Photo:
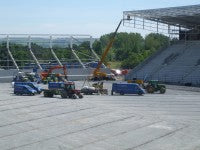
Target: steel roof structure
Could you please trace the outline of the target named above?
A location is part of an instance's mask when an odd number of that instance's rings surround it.
[[[174,7],[155,9],[140,10],[132,11],[123,11],[124,17],[130,16],[130,18],[136,17],[138,18],[142,18],[148,20],[154,21],[171,25],[179,26],[187,28],[193,28],[199,26],[200,26],[200,5],[192,5],[188,6]]]

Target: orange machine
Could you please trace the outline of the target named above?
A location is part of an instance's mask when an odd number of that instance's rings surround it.
[[[67,78],[67,71],[66,66],[54,66],[52,67],[48,70],[46,70],[42,72],[41,73],[40,75],[42,80],[46,80],[47,77],[51,74],[52,74],[52,71],[56,69],[63,69],[63,74],[65,77],[66,80]],[[57,76],[61,76],[63,75],[57,74]]]
[[[93,75],[92,80],[112,80],[115,78],[111,77],[108,77],[106,73],[105,72],[101,72],[100,70],[101,66],[105,59],[109,51],[113,44],[117,33],[119,28],[121,25],[123,21],[124,20],[121,20],[112,36],[112,37],[105,50],[101,57],[100,62],[99,60],[97,68],[93,71]]]

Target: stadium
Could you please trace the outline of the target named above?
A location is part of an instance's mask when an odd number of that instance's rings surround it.
[[[101,54],[97,53],[93,47],[94,38],[90,35],[80,34],[0,34],[0,129],[0,149],[5,150],[200,150],[200,75],[200,5],[186,6],[128,11],[123,12],[121,20],[114,33],[111,34],[111,38],[105,51]],[[118,30],[121,24],[125,27],[130,28],[132,33],[138,28],[141,32],[145,31],[163,34],[169,38],[170,40],[166,47],[162,47],[138,65],[124,74],[116,76],[116,80],[88,80],[95,75],[99,75],[97,77],[108,77],[104,74],[114,75],[111,70],[104,62],[109,50],[112,46]],[[29,81],[28,79],[21,81],[15,80],[14,76],[19,73],[32,71],[41,75],[41,81]],[[154,92],[148,92],[147,87],[156,87]],[[51,81],[51,76],[55,76],[57,80]],[[51,72],[54,68],[58,69],[56,73]],[[150,85],[151,81],[156,85]],[[137,80],[142,83],[136,83]],[[87,91],[85,94],[83,90]]]

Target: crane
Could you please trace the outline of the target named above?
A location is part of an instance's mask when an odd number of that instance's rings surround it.
[[[123,18],[119,23],[116,29],[111,38],[111,39],[102,55],[100,61],[99,61],[97,66],[95,70],[93,71],[92,80],[114,80],[114,78],[112,77],[108,77],[106,73],[105,72],[101,72],[100,70],[101,66],[103,63],[109,51],[113,44],[119,28],[121,25],[123,21]]]

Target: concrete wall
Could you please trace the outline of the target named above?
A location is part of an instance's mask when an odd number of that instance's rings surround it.
[[[94,69],[90,68],[84,69],[80,68],[78,69],[67,69],[68,79],[71,80],[85,80],[89,75],[90,77]],[[17,74],[17,70],[13,69],[14,70],[0,70],[0,83],[2,83],[11,82],[13,78],[13,76]],[[100,70],[109,74],[111,74],[110,70],[108,69],[102,69]],[[58,73],[62,73],[62,69],[59,69],[52,72]],[[28,72],[32,72],[32,70],[23,70],[21,71]],[[37,71],[40,72],[41,72],[41,70]]]

